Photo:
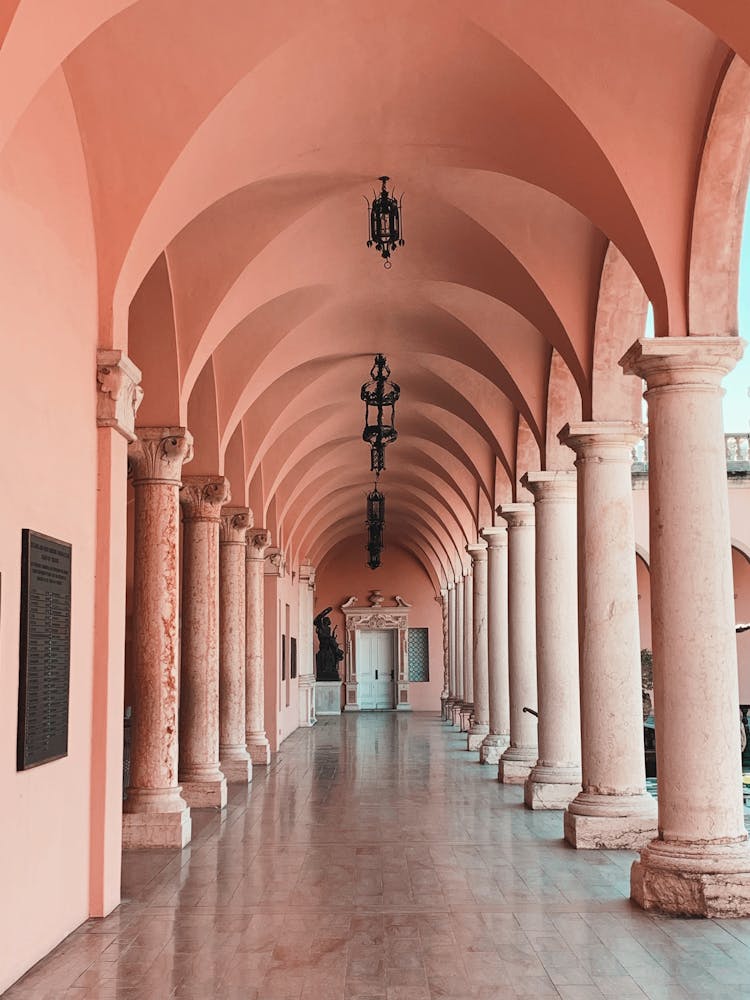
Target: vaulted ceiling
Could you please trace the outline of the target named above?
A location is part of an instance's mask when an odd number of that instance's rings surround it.
[[[702,154],[717,94],[734,53],[750,60],[750,12],[735,0],[565,0],[411,0],[387,9],[359,1],[67,0],[52,17],[46,0],[19,0],[0,12],[0,142],[10,139],[32,105],[51,102],[49,82],[60,76],[69,95],[86,167],[94,232],[101,343],[123,347],[143,370],[145,394],[139,423],[189,426],[197,442],[190,472],[228,474],[236,503],[248,502],[292,560],[321,561],[339,542],[362,537],[364,495],[371,480],[359,392],[376,352],[385,352],[401,389],[398,444],[388,451],[389,542],[410,548],[436,583],[457,571],[479,527],[492,522],[495,505],[516,496],[518,476],[530,467],[564,462],[554,438],[564,419],[609,416],[618,358],[642,323],[647,298],[653,303],[657,335],[683,335],[690,331],[691,239]],[[404,192],[404,246],[388,272],[366,241],[365,202],[383,172]],[[623,419],[637,411],[637,385],[617,402]]]

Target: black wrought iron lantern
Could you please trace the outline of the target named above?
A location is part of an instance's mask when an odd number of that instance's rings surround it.
[[[373,570],[378,568],[381,563],[380,557],[383,546],[383,530],[385,523],[385,496],[375,487],[367,496],[367,515],[368,541],[367,545],[368,555],[368,566]]]
[[[365,197],[369,211],[369,237],[367,241],[367,247],[374,246],[384,259],[384,266],[387,270],[392,266],[390,258],[391,252],[404,245],[402,233],[401,206],[402,198],[398,199],[387,191],[386,183],[390,178],[386,176],[380,176],[381,190],[378,196],[374,191],[372,203]]]
[[[371,470],[378,476],[385,468],[385,447],[396,440],[397,436],[395,425],[395,404],[401,394],[399,385],[390,380],[390,369],[384,355],[379,354],[374,357],[374,364],[370,373],[370,380],[361,386],[361,399],[366,403],[365,426],[362,439],[371,445]]]

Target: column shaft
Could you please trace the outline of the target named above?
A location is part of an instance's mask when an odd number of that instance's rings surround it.
[[[499,512],[508,525],[508,643],[510,742],[500,759],[498,770],[498,781],[511,784],[523,784],[538,758],[537,741],[537,722],[532,714],[524,712],[524,708],[537,709],[536,638],[535,572],[535,511],[532,503],[502,505]]]
[[[219,750],[220,768],[227,781],[247,784],[252,778],[252,764],[246,748],[245,726],[246,722],[246,630],[245,626],[246,596],[245,567],[248,529],[252,523],[252,515],[248,508],[223,508],[220,529],[219,564],[220,586],[220,615]]]
[[[219,767],[219,526],[222,506],[229,498],[228,482],[223,476],[184,476],[180,497],[183,515],[182,603],[179,767],[184,799],[193,807],[225,807],[227,798],[226,780]]]
[[[479,750],[485,737],[489,734],[489,693],[488,670],[487,605],[487,544],[483,541],[466,547],[472,559],[473,594],[472,599],[472,658],[473,680],[473,715],[467,738],[467,751]]]
[[[721,402],[721,380],[741,355],[743,342],[733,337],[664,338],[637,341],[621,361],[625,371],[647,379],[649,412],[649,495],[655,719],[657,739],[659,837],[643,850],[631,873],[631,897],[644,908],[676,913],[715,916],[750,916],[750,860],[742,806],[738,689],[727,481]]]
[[[443,588],[440,592],[436,599],[440,606],[441,612],[441,630],[443,654],[443,689],[441,693],[441,719],[445,720],[446,716],[446,707],[450,692],[450,668],[448,646],[448,591]]]
[[[450,689],[449,699],[446,704],[446,721],[454,725],[454,715],[455,705],[458,700],[458,691],[456,673],[456,657],[455,653],[456,639],[456,593],[454,581],[449,581],[447,586],[448,590],[448,637],[449,649]]]
[[[190,814],[178,783],[178,562],[179,489],[182,465],[192,457],[192,437],[184,428],[138,428],[138,438],[128,448],[135,497],[134,512],[134,570],[133,593],[134,677],[135,702],[132,730],[131,783],[123,809],[123,846],[127,848],[158,847],[183,847],[191,838]]]
[[[298,673],[299,725],[309,727],[316,723],[315,708],[315,679],[313,667],[313,629],[315,568],[307,563],[300,565],[299,578],[299,606]]]
[[[566,426],[558,436],[577,454],[580,635],[580,681],[583,789],[569,805],[564,818],[565,837],[574,847],[639,849],[656,836],[656,800],[646,792],[643,738],[638,602],[635,560],[635,537],[631,480],[632,448],[643,436],[643,426],[626,422],[587,423]]]
[[[480,753],[481,763],[498,764],[502,754],[510,742],[508,641],[508,540],[507,525],[484,528],[481,533],[488,545],[488,682],[489,704],[489,732],[483,741]]]
[[[270,764],[270,745],[266,734],[264,722],[264,568],[265,550],[270,544],[270,533],[262,529],[249,531],[246,564],[246,597],[247,603],[246,626],[246,657],[247,661],[246,684],[247,717],[246,742],[254,766]]]
[[[463,600],[463,611],[462,630],[463,652],[462,660],[464,697],[461,712],[461,731],[468,733],[474,708],[473,673],[473,584],[471,570],[464,571],[462,596]]]
[[[453,714],[454,725],[458,725],[463,731],[462,722],[462,716],[466,695],[464,684],[464,612],[465,608],[464,601],[464,578],[462,574],[455,582],[455,613],[456,619],[455,642],[455,662],[457,689],[457,700],[454,705]]]
[[[538,724],[539,759],[525,783],[525,804],[531,809],[564,809],[581,789],[580,736],[580,706],[578,664],[577,544],[576,475],[573,471],[529,472],[521,481],[535,496],[536,524],[536,577]]]

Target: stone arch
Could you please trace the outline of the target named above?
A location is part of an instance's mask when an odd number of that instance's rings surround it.
[[[603,263],[597,306],[593,352],[591,401],[591,419],[596,421],[619,420],[625,419],[639,421],[641,412],[641,397],[640,382],[636,379],[624,377],[618,362],[632,344],[643,336],[648,305],[647,296],[638,278],[627,260],[614,244],[610,243]]]
[[[689,284],[689,334],[694,335],[738,335],[737,307],[741,242],[750,169],[750,67],[736,54],[728,67],[716,99],[703,150],[693,219]]]

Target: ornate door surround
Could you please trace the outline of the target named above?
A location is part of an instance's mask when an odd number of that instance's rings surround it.
[[[383,607],[384,598],[379,590],[371,591],[369,606],[357,604],[357,596],[351,596],[340,607],[345,616],[345,700],[344,711],[359,711],[356,653],[356,630],[384,630],[393,629],[398,631],[398,640],[396,644],[396,674],[394,684],[396,710],[410,710],[408,674],[408,613],[411,606],[398,595],[393,598],[393,606]]]

